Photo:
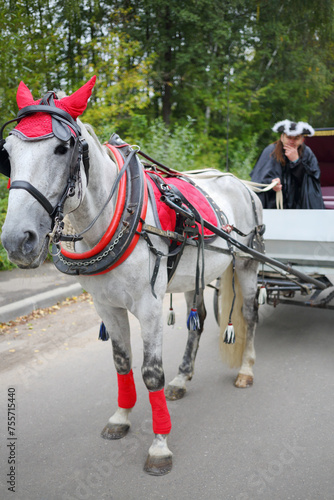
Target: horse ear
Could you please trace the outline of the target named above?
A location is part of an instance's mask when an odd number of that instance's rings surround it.
[[[19,109],[21,109],[32,104],[34,104],[34,100],[32,95],[30,91],[23,81],[21,81],[18,88],[17,92],[17,96],[16,96]]]
[[[96,76],[93,76],[88,82],[71,95],[67,97],[62,98],[60,102],[61,103],[61,107],[65,110],[75,119],[83,113],[86,108],[88,100],[91,95],[92,91],[96,81]]]

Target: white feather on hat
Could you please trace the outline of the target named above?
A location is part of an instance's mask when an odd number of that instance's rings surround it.
[[[290,136],[304,135],[313,136],[314,134],[314,130],[308,123],[304,122],[293,122],[287,119],[275,124],[272,129],[275,132],[280,133],[284,133]]]

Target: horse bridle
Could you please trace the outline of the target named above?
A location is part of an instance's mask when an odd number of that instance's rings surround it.
[[[9,189],[23,189],[30,193],[42,206],[50,216],[52,221],[52,225],[51,229],[54,241],[61,238],[66,239],[62,234],[64,213],[64,205],[68,197],[73,197],[75,193],[75,187],[77,182],[80,178],[80,164],[82,159],[88,184],[89,177],[89,163],[88,144],[82,136],[80,127],[70,114],[54,105],[54,99],[58,99],[54,91],[48,91],[39,103],[41,104],[26,106],[20,110],[16,118],[8,121],[3,125],[0,131],[0,173],[10,178],[11,168],[8,153],[4,147],[3,131],[7,125],[39,112],[51,114],[52,124],[52,132],[58,139],[64,142],[72,141],[73,145],[72,153],[70,161],[70,174],[68,178],[66,186],[58,202],[54,207],[43,194],[29,182],[17,180],[11,183]],[[74,132],[75,136],[73,136],[72,131]]]

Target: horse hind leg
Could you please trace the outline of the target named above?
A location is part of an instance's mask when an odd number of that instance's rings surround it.
[[[229,310],[231,303],[231,297],[230,292],[232,280],[232,267],[230,267],[221,280],[221,298],[222,302],[221,311],[221,326],[220,345],[223,361],[227,363],[232,368],[239,368],[239,372],[234,384],[237,388],[247,388],[253,385],[254,376],[253,371],[253,367],[255,360],[255,354],[254,341],[256,325],[258,320],[258,308],[256,300],[257,286],[257,274],[258,264],[252,258],[236,258],[236,272],[235,279],[236,299],[232,316],[232,321],[235,329],[236,343],[231,345],[223,343],[223,333],[226,327]]]
[[[206,316],[206,311],[204,301],[203,291],[201,290],[196,302],[200,323],[200,328],[196,330],[188,330],[188,338],[183,358],[176,377],[170,382],[165,391],[166,397],[169,400],[177,400],[182,398],[186,392],[186,382],[192,379],[194,372],[195,361],[199,345],[200,338],[202,333]],[[194,292],[186,292],[185,296],[187,304],[187,318],[189,315],[193,304]]]

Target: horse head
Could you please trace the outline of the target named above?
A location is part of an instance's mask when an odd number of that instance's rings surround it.
[[[18,87],[17,100],[19,111],[17,118],[18,123],[5,141],[1,138],[1,160],[0,171],[10,177],[10,190],[7,214],[1,238],[10,260],[21,268],[36,268],[45,260],[49,246],[51,233],[57,220],[61,222],[64,215],[73,211],[79,206],[88,181],[88,168],[84,161],[86,144],[81,135],[81,127],[77,120],[86,108],[96,77],[94,77],[71,95],[61,99],[53,92],[48,92],[41,100],[35,101],[29,90],[22,81]],[[8,122],[1,128],[1,136],[4,127]]]

